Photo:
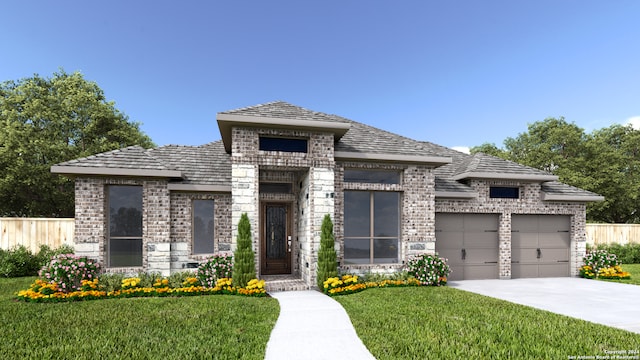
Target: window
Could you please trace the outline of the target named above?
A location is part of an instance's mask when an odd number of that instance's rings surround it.
[[[374,170],[366,170],[346,169],[344,176],[344,181],[351,183],[365,183],[388,184],[400,184],[400,171]]]
[[[344,242],[344,263],[346,264],[398,263],[400,198],[400,192],[345,191],[344,222],[345,237]]]
[[[517,199],[519,198],[519,194],[520,192],[518,187],[490,187],[490,198],[504,198]]]
[[[109,234],[107,247],[109,267],[137,267],[142,266],[142,250],[143,246],[142,235],[142,186],[117,186],[113,185],[108,187],[109,221]]]
[[[303,153],[307,153],[307,140],[305,139],[278,138],[271,137],[260,137],[259,142],[259,150],[268,151],[296,152]]]
[[[193,221],[192,225],[193,233],[192,254],[210,254],[214,253],[214,200],[193,200]]]
[[[292,193],[292,184],[290,183],[260,183],[259,186],[259,192],[262,193],[281,193],[288,194]]]

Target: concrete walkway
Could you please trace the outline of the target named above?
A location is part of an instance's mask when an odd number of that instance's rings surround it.
[[[267,344],[265,359],[270,360],[305,359],[328,359],[371,360],[375,359],[359,339],[347,314],[340,304],[331,298],[317,291],[289,291],[270,293],[270,295],[278,300],[280,305],[280,314]]]
[[[576,278],[539,278],[535,279],[489,280],[474,280],[454,281],[447,283],[450,287],[472,292],[564,315],[634,332],[640,334],[640,286]]]

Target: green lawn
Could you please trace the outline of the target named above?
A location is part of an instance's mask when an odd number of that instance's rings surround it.
[[[102,358],[125,359],[178,359],[201,358],[230,359],[263,359],[268,339],[278,317],[279,307],[277,300],[270,298],[255,298],[225,295],[201,296],[178,298],[139,298],[98,300],[82,302],[43,304],[17,302],[13,300],[14,292],[27,288],[35,278],[0,279],[0,357],[4,359],[30,358],[35,359],[98,359]]]
[[[371,289],[352,295],[336,297],[348,313],[360,338],[377,359],[468,359],[492,358],[497,359],[566,359],[570,356],[605,356],[605,350],[640,350],[640,335],[555,314],[447,287],[409,287],[405,288],[393,288]]]
[[[624,264],[620,266],[622,266],[623,270],[629,272],[631,275],[631,279],[625,280],[601,280],[604,281],[608,281],[620,283],[632,284],[636,285],[640,285],[640,264]]]

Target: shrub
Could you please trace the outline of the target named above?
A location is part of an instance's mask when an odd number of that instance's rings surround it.
[[[334,234],[333,233],[333,224],[330,215],[326,213],[321,228],[321,242],[318,254],[317,285],[321,290],[323,287],[323,283],[329,278],[335,277],[338,275],[337,268]]]
[[[247,213],[243,213],[239,222],[238,225],[237,248],[234,254],[233,282],[236,287],[244,288],[250,280],[256,278],[254,252],[252,248],[251,233],[251,227]]]
[[[408,273],[417,279],[422,285],[437,286],[445,285],[447,281],[447,277],[451,271],[449,266],[446,263],[446,259],[438,257],[437,254],[433,255],[429,254],[423,254],[412,258],[407,262]]]
[[[40,266],[38,257],[33,254],[24,246],[20,245],[10,250],[0,250],[0,276],[5,277],[16,277],[31,276],[36,275]]]
[[[199,265],[196,275],[202,286],[211,288],[215,287],[217,280],[223,278],[231,278],[233,273],[233,255],[225,253],[214,254],[214,255],[207,259],[207,261]]]
[[[587,252],[587,254],[584,258],[584,265],[591,267],[593,273],[597,274],[601,268],[606,268],[615,266],[620,264],[619,263],[616,255],[610,253],[605,250],[592,250],[594,251]]]
[[[606,244],[597,245],[597,250],[604,250],[608,252],[616,255],[620,263],[625,264],[635,264],[640,263],[640,243],[628,243],[623,245],[616,243]],[[589,250],[589,246],[587,249]]]
[[[57,284],[61,292],[70,292],[80,289],[82,280],[93,280],[99,275],[99,265],[94,260],[84,257],[79,257],[72,254],[60,254],[55,257],[45,266],[40,270],[39,274],[40,278],[48,282]]]

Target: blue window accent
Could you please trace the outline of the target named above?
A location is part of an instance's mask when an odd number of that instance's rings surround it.
[[[308,153],[308,141],[305,139],[277,138],[278,137],[260,137],[259,142],[259,149],[265,151],[276,151],[289,152]]]
[[[490,198],[502,198],[517,199],[519,198],[520,190],[518,187],[490,187]]]

